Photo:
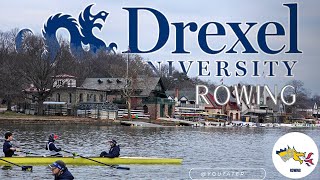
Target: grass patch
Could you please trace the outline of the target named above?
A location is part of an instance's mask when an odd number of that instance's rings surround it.
[[[29,115],[27,115],[22,113],[18,113],[13,111],[4,111],[0,113],[0,116],[3,117],[25,117]]]

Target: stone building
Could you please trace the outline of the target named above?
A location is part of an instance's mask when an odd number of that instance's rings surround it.
[[[153,77],[137,78],[132,80],[130,88],[127,88],[127,81],[123,78],[86,78],[82,84],[77,88],[77,84],[76,77],[64,74],[55,77],[54,88],[50,97],[48,97],[46,101],[50,102],[50,107],[58,103],[60,110],[62,107],[63,112],[59,114],[75,115],[80,104],[88,104],[111,103],[116,104],[121,108],[127,108],[126,101],[127,101],[124,90],[128,90],[130,93],[131,105],[131,109],[136,110],[141,110],[152,119],[156,119],[160,117],[167,117],[172,115],[174,111],[174,102],[169,100],[168,99],[165,93],[165,88],[162,82],[161,78]],[[32,85],[24,91],[29,94],[31,98],[33,93],[37,91]],[[34,98],[30,103],[32,105],[36,105]]]
[[[145,77],[143,78],[135,78],[130,81],[131,85],[127,88],[127,82],[125,78],[87,78],[83,83],[80,88],[87,89],[93,89],[97,91],[101,91],[106,92],[106,100],[113,103],[118,104],[119,108],[127,108],[126,102],[128,97],[130,96],[131,102],[131,109],[136,110],[143,110],[144,113],[150,115],[150,119],[156,119],[160,117],[164,117],[171,116],[174,111],[174,102],[168,99],[165,90],[166,90],[160,77]]]

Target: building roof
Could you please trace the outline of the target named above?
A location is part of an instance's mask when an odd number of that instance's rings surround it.
[[[178,100],[179,100],[184,97],[187,99],[189,100],[187,101],[196,101],[196,94],[195,89],[185,89],[183,90],[178,90]],[[176,91],[174,90],[168,90],[170,91],[166,91],[166,94],[171,97],[174,98],[175,98],[176,94],[175,95]]]
[[[36,93],[40,91],[33,85],[35,84],[31,84],[23,90],[24,92],[29,93]],[[47,89],[44,91],[48,91],[51,89]]]
[[[52,77],[59,78],[74,78],[76,77],[71,75],[65,74],[60,74]]]
[[[195,89],[183,89],[178,91],[178,98],[179,102],[184,96],[188,101],[196,101],[196,93]],[[221,106],[217,105],[215,102],[214,98],[213,93],[209,92],[208,93],[206,96],[207,99],[214,109],[215,108],[221,109]],[[174,98],[175,98],[176,94],[175,95],[176,91],[174,90],[169,90],[171,91],[166,91],[166,94],[171,97]],[[200,102],[204,103],[204,102],[201,97],[200,100],[199,98]]]
[[[119,91],[125,88],[126,84],[126,79],[124,78],[86,78],[80,87],[83,88],[99,90],[110,91]],[[164,91],[164,87],[160,78],[158,77],[148,77],[144,78],[136,78],[132,80],[132,89],[136,92],[138,96],[149,96],[152,91],[156,89],[156,88],[159,83],[161,87]]]

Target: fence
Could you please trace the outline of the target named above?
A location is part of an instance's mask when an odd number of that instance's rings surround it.
[[[117,119],[118,115],[118,108],[115,104],[109,103],[82,103],[78,105],[77,110],[77,116],[84,117],[86,117],[98,119]]]
[[[133,119],[150,119],[150,115],[149,114],[145,114],[143,110],[131,110],[131,115]],[[128,118],[128,109],[119,109],[118,112],[118,117],[121,118]]]

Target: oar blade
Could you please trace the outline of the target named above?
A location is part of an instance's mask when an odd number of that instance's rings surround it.
[[[130,170],[130,168],[128,167],[114,166],[116,167],[112,167],[114,168],[124,170]]]
[[[24,171],[28,171],[32,172],[33,168],[33,166],[21,166],[23,172]]]
[[[0,169],[5,170],[12,170],[12,166],[4,166]]]

